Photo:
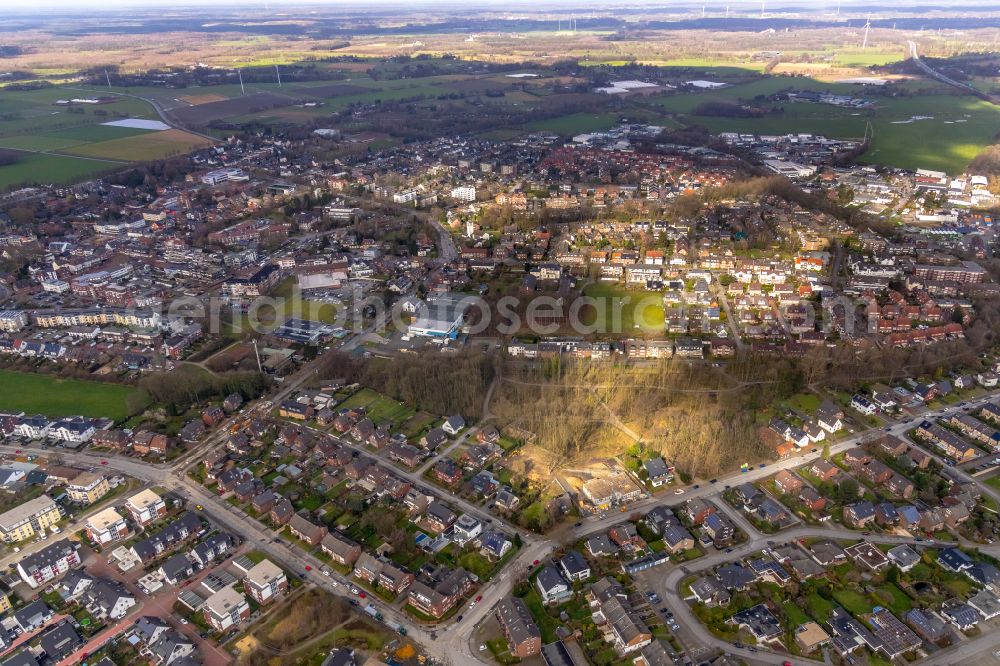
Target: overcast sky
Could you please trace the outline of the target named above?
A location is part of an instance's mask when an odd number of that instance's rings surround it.
[[[407,2],[399,0],[295,0],[266,0],[272,10],[306,5],[363,7],[372,4],[387,6],[397,5],[412,8],[437,4],[460,4],[466,7],[482,6],[499,8],[528,6],[539,9],[549,6],[573,5],[582,8],[620,4],[634,6],[651,5],[682,8],[707,6],[710,10],[727,6],[734,11],[745,9],[759,10],[760,4],[755,0],[618,0],[611,2],[596,0],[475,0],[461,2],[457,0],[419,0]],[[236,6],[247,8],[257,5],[264,6],[265,0],[34,0],[21,5],[19,0],[0,0],[0,5],[14,5],[6,8],[0,6],[0,19],[5,14],[24,14],[40,9],[114,10],[137,7],[196,7],[217,8],[223,6]],[[912,0],[898,4],[884,0],[842,0],[843,7],[868,7],[874,5],[889,7],[905,12],[906,8],[927,5],[996,8],[995,0],[961,0],[954,2],[935,0]],[[814,6],[818,9],[836,6],[837,0],[765,0],[766,7],[777,11],[784,7],[804,8]]]

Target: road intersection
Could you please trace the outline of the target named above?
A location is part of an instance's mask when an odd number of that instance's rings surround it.
[[[163,487],[186,499],[191,504],[200,504],[209,519],[237,535],[307,581],[341,597],[352,598],[349,581],[335,572],[323,575],[324,563],[305,551],[276,538],[275,533],[188,476],[187,472],[207,450],[224,444],[232,422],[227,422],[206,441],[173,464],[153,464],[124,456],[106,455],[96,452],[58,452],[65,462],[84,467],[98,466],[131,476],[146,484]],[[504,570],[480,590],[483,599],[461,612],[462,622],[452,619],[434,626],[424,626],[392,606],[373,601],[388,622],[406,626],[408,635],[422,644],[428,655],[445,664],[487,663],[470,643],[476,627],[489,617],[495,605],[536,561],[548,559],[561,544],[604,531],[626,519],[623,514],[614,512],[595,515],[548,537],[528,534],[445,490],[436,487],[431,491],[466,512],[509,531],[522,533],[523,548]],[[783,663],[789,656],[737,648],[715,637],[694,618],[686,602],[679,596],[678,585],[684,577],[762,549],[768,540],[783,540],[820,536],[845,539],[860,538],[860,533],[844,529],[802,526],[787,530],[780,535],[763,535],[717,497],[720,504],[748,534],[748,541],[729,552],[717,552],[698,559],[695,564],[672,568],[663,578],[660,596],[702,646],[711,646],[764,663]],[[694,498],[711,498],[719,495],[726,485],[762,480],[782,470],[796,468],[820,456],[820,452],[805,451],[800,455],[722,477],[716,483],[685,487],[683,494],[649,497],[627,506],[628,513],[642,513],[660,504],[674,504]],[[923,663],[940,665],[1000,644],[1000,632],[993,632],[936,654]],[[884,430],[900,436],[927,418],[945,418],[991,400],[993,393],[969,402],[940,409],[888,427]],[[274,404],[310,379],[311,370],[288,380],[267,404]],[[875,431],[867,430],[828,447],[832,455],[857,445]],[[52,449],[0,445],[0,454],[52,455]],[[429,485],[420,473],[426,466],[411,473],[396,467],[394,473],[420,486]],[[901,536],[881,535],[866,538],[877,543],[914,543],[915,539]],[[982,552],[1000,557],[1000,545],[979,547]],[[1000,493],[981,483],[982,492],[1000,501]],[[964,480],[974,480],[963,471],[952,467],[952,472]],[[360,453],[363,449],[339,438],[341,444]],[[792,659],[793,663],[815,663],[808,660]],[[7,556],[0,563],[10,563],[15,557]]]

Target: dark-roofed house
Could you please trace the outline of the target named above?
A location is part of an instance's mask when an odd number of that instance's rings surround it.
[[[915,608],[907,612],[903,617],[904,621],[923,639],[931,643],[937,643],[949,635],[949,631],[945,623],[936,614],[929,610],[923,610]]]
[[[888,559],[902,571],[905,572],[910,570],[920,562],[920,556],[913,548],[906,544],[902,544],[889,549],[886,554]]]
[[[321,548],[323,552],[330,556],[333,560],[342,565],[353,566],[358,559],[362,551],[361,546],[350,539],[336,532],[330,532],[323,537],[321,544]]]
[[[295,513],[293,505],[287,498],[282,497],[276,501],[274,505],[270,510],[268,515],[271,522],[279,526],[286,525]]]
[[[41,550],[23,557],[17,564],[17,570],[23,580],[32,588],[36,588],[64,574],[72,568],[80,564],[80,559],[78,551],[78,545],[63,539],[49,545]]]
[[[887,609],[880,608],[867,617],[868,623],[872,628],[872,632],[877,642],[868,646],[872,648],[883,652],[889,659],[893,659],[917,648],[922,644],[920,638]]]
[[[83,640],[76,631],[68,620],[63,620],[43,633],[39,640],[39,645],[46,654],[46,659],[52,663],[57,663],[67,658],[83,645]]]
[[[185,511],[179,518],[169,524],[161,530],[134,544],[131,549],[132,553],[144,564],[153,560],[170,550],[177,547],[184,541],[200,533],[203,528],[201,520],[193,512]]]
[[[617,580],[605,577],[594,584],[588,592],[587,598],[592,611],[592,616],[596,625],[604,627],[605,640],[610,640],[619,654],[624,655],[640,650],[652,641],[652,635],[645,623],[632,609],[625,590]]]
[[[228,553],[235,547],[236,541],[231,535],[224,533],[218,533],[210,536],[202,542],[196,545],[191,552],[191,558],[200,568],[204,568],[210,563],[217,559],[223,558]]]
[[[956,573],[964,571],[972,567],[975,563],[966,553],[954,547],[950,547],[939,550],[937,562],[940,566],[945,569]]]
[[[654,487],[659,487],[666,483],[669,483],[674,478],[674,469],[665,462],[662,457],[656,457],[645,461],[643,464],[647,477],[648,482]]]
[[[328,531],[326,527],[321,525],[317,525],[300,515],[296,514],[291,517],[288,523],[288,527],[291,533],[297,538],[313,546],[319,545],[321,541]]]
[[[461,568],[457,568],[438,575],[430,580],[422,578],[413,583],[408,592],[407,603],[417,610],[434,618],[440,618],[458,603],[460,599],[472,589],[473,582],[467,571]]]
[[[607,534],[598,534],[588,539],[586,545],[587,550],[595,557],[611,557],[618,553],[618,547],[613,544]]]
[[[843,519],[845,523],[855,528],[863,528],[869,525],[875,518],[875,507],[873,503],[866,500],[845,506],[843,512]]]
[[[22,633],[26,633],[32,631],[41,627],[53,617],[53,610],[46,604],[44,600],[38,599],[27,604],[14,612],[13,616]]]
[[[424,522],[432,529],[438,532],[442,532],[454,523],[457,518],[455,512],[443,503],[435,500],[428,505],[424,518]]]
[[[572,588],[560,574],[556,568],[550,565],[547,565],[538,572],[535,583],[543,602],[547,605],[557,604],[567,600],[573,596]]]
[[[941,614],[953,625],[961,631],[968,631],[976,627],[982,619],[980,612],[968,604],[957,599],[951,599],[943,604],[941,608]]]
[[[716,571],[716,576],[724,588],[731,591],[744,591],[753,583],[756,577],[752,571],[739,564],[725,564]]]
[[[751,634],[757,642],[772,642],[780,639],[782,632],[781,624],[777,617],[762,603],[735,614],[728,621]]]
[[[714,577],[703,576],[691,583],[690,588],[693,595],[697,600],[709,606],[725,605],[729,603],[731,596],[718,579]]]
[[[509,596],[502,599],[496,607],[496,617],[508,642],[510,653],[514,656],[522,659],[537,655],[541,652],[541,639],[540,632],[525,604],[520,598]]]
[[[95,617],[99,619],[109,618],[113,620],[118,620],[125,616],[131,608],[136,605],[136,599],[120,582],[103,578],[97,578],[91,586],[84,592],[83,599],[88,610]]]
[[[559,566],[568,581],[583,581],[590,577],[591,573],[590,565],[580,553],[574,550],[572,550],[559,560]]]
[[[159,570],[165,581],[168,585],[176,586],[194,574],[194,565],[185,553],[177,553],[164,561],[161,565]]]
[[[195,649],[194,643],[190,639],[175,631],[170,629],[157,637],[148,647],[160,666],[169,666],[176,663],[180,663],[193,654]]]
[[[162,634],[170,629],[170,624],[158,617],[149,615],[139,617],[134,626],[134,632],[141,642],[148,644],[155,642]]]

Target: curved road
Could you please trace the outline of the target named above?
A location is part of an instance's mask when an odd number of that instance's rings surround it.
[[[230,419],[205,442],[171,465],[156,465],[125,457],[86,452],[57,452],[66,462],[85,467],[98,466],[123,473],[150,484],[165,487],[204,507],[204,511],[213,521],[244,538],[291,571],[338,596],[350,598],[345,579],[338,574],[328,577],[319,573],[324,563],[298,548],[275,540],[273,531],[252,519],[245,511],[229,504],[187,476],[186,471],[209,448],[222,444],[234,419]],[[449,620],[435,627],[420,626],[398,609],[373,601],[387,620],[407,626],[409,636],[423,645],[429,655],[447,664],[493,663],[482,659],[470,643],[474,631],[535,560],[546,560],[562,542],[573,541],[592,533],[605,531],[627,517],[619,511],[584,519],[579,525],[547,538],[524,534],[522,550],[495,579],[480,588],[481,601],[460,611],[464,621]],[[760,549],[769,540],[785,540],[808,536],[828,536],[838,538],[861,538],[860,533],[844,529],[798,526],[779,536],[763,536],[744,520],[738,522],[748,532],[749,540],[729,553],[707,555],[691,565],[673,569],[663,580],[663,598],[677,618],[682,618],[700,642],[760,662],[781,663],[789,657],[765,652],[740,651],[711,635],[695,618],[676,590],[682,577]],[[820,457],[817,451],[721,478],[717,483],[686,487],[680,495],[653,497],[628,505],[628,514],[646,511],[658,504],[672,504],[687,499],[717,495],[724,485],[761,479]],[[979,638],[961,643],[956,649],[937,653],[925,663],[945,665],[952,658],[1000,644],[1000,632],[986,632]],[[480,508],[435,487],[434,493],[481,518],[489,518],[512,532],[516,529]],[[922,420],[946,417],[963,409],[954,405],[889,427],[890,431],[900,436]],[[287,380],[271,401],[290,393],[313,375],[307,367]],[[53,450],[0,445],[0,453],[14,454],[16,449],[35,455],[51,455]],[[830,446],[832,454],[857,445],[870,430]],[[911,537],[873,536],[872,541],[887,543],[915,542]],[[395,468],[393,472],[422,486],[428,485],[418,474]],[[1000,557],[1000,545],[979,547],[984,552]],[[983,493],[1000,500],[1000,492],[981,484]],[[990,395],[965,404],[974,406],[989,401]],[[952,468],[957,475],[970,479],[963,471]]]

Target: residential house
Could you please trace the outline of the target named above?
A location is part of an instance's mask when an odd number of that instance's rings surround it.
[[[300,515],[295,513],[288,522],[288,528],[293,536],[300,540],[305,542],[312,546],[318,546],[328,531],[324,525],[317,525]]]
[[[541,637],[540,632],[530,612],[521,598],[510,596],[506,596],[498,603],[495,613],[504,635],[507,641],[510,654],[516,658],[523,659],[538,655],[541,651]]]
[[[353,566],[360,556],[362,551],[360,545],[336,532],[329,532],[322,538],[321,545],[322,551],[332,558],[336,562],[341,565],[348,566]]]
[[[544,604],[549,605],[561,603],[572,597],[573,593],[572,588],[560,574],[556,568],[550,565],[545,565],[538,573],[535,581],[535,585],[539,593]]]

